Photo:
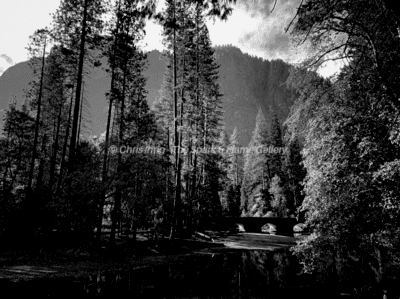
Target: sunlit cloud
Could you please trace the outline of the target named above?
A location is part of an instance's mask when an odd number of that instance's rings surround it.
[[[298,62],[307,56],[308,51],[306,46],[301,47],[291,44],[289,33],[284,31],[294,17],[301,0],[277,0],[275,7],[271,13],[275,0],[238,0],[237,4],[233,6],[233,13],[226,22],[217,20],[214,23],[211,19],[207,23],[213,45],[223,45],[230,44],[239,48],[245,53],[266,59],[281,59],[290,63]],[[1,27],[0,34],[0,52],[12,58],[17,63],[28,59],[26,47],[28,43],[28,37],[37,29],[50,25],[51,21],[50,13],[54,13],[59,5],[59,0],[16,0],[11,2],[7,9],[2,11],[0,22]],[[157,49],[162,51],[162,27],[152,21],[147,21],[145,37],[141,44],[145,50]],[[11,66],[4,58],[0,58],[0,73]],[[156,11],[161,11],[164,6],[164,1],[160,0]]]
[[[13,65],[14,63],[12,59],[7,55],[5,54],[1,54],[0,57],[4,59],[4,61],[5,59],[7,63]]]
[[[290,38],[290,33],[285,31],[292,19],[295,17],[297,8],[300,2],[299,0],[278,0],[275,5],[275,0],[262,0],[242,1],[239,1],[238,7],[243,10],[245,14],[252,18],[255,26],[249,27],[246,33],[239,38],[239,44],[248,44],[248,47],[262,54],[265,59],[281,59],[289,62],[293,62],[301,58],[306,50],[301,47],[293,47]]]
[[[2,75],[6,69],[13,65],[14,65],[14,63],[12,59],[7,55],[5,54],[1,54],[0,57],[0,75]]]

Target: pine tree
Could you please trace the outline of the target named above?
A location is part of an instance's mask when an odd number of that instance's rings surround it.
[[[225,170],[227,181],[224,187],[224,191],[222,194],[226,197],[222,197],[222,201],[225,205],[225,214],[231,216],[240,216],[240,191],[242,183],[243,177],[243,155],[242,148],[238,141],[238,136],[236,126],[231,136],[227,142],[226,140],[227,145],[225,151],[224,159],[226,160],[226,165]]]
[[[145,8],[139,6],[142,1],[119,1],[114,9],[115,21],[108,49],[106,53],[109,59],[111,75],[110,103],[105,143],[106,143],[103,161],[103,181],[108,185],[108,172],[111,172],[110,188],[113,192],[114,203],[112,213],[112,224],[110,238],[110,245],[113,246],[115,241],[115,235],[118,223],[121,224],[122,214],[122,205],[127,186],[126,182],[132,163],[140,163],[136,160],[128,162],[127,157],[123,157],[120,150],[115,157],[110,157],[110,170],[107,164],[107,154],[108,142],[112,140],[119,149],[129,141],[129,146],[142,146],[154,133],[154,120],[150,114],[145,97],[145,85],[146,81],[143,75],[146,57],[137,45],[143,35]],[[103,191],[102,201],[99,206],[98,231],[100,233],[105,195],[105,191]],[[143,181],[140,177],[136,177],[137,180]],[[111,133],[111,117],[113,126]]]
[[[222,96],[219,91],[218,78],[218,71],[219,65],[215,62],[214,50],[211,45],[208,30],[204,25],[203,30],[199,35],[200,55],[199,56],[200,64],[199,68],[200,72],[199,82],[201,110],[202,119],[200,125],[200,137],[203,142],[202,146],[204,150],[212,153],[199,155],[199,161],[203,186],[204,190],[201,199],[213,197],[214,201],[209,209],[215,213],[211,213],[212,217],[217,217],[221,214],[220,200],[217,200],[217,196],[222,187],[218,182],[223,174],[218,166],[221,159],[221,153],[211,150],[214,148],[218,148],[220,135],[223,128],[222,121],[223,116],[222,105]]]
[[[35,128],[35,133],[33,142],[32,155],[30,163],[30,167],[28,180],[27,187],[27,196],[29,201],[32,194],[32,185],[36,155],[38,139],[40,122],[41,111],[43,88],[44,72],[45,64],[46,48],[48,36],[47,30],[37,30],[34,35],[30,37],[32,42],[31,46],[29,48],[31,54],[35,57],[40,50],[39,48],[43,47],[41,54],[41,60],[40,83],[38,95]]]
[[[35,128],[35,121],[29,114],[29,110],[25,104],[19,109],[16,108],[16,102],[11,102],[5,114],[2,135],[0,138],[0,160],[1,180],[0,184],[1,211],[1,222],[5,223],[8,227],[19,227],[24,230],[28,230],[32,225],[29,221],[33,212],[31,208],[35,205],[25,205],[31,202],[24,200],[23,195],[19,191],[26,189],[26,185],[29,177],[29,166],[31,158],[31,149]],[[26,217],[21,218],[15,218],[18,210],[24,214],[18,214]],[[25,225],[29,222],[29,228]]]
[[[180,214],[184,203],[187,215],[198,214],[197,208],[200,203],[200,197],[207,197],[219,200],[217,195],[220,187],[205,188],[206,183],[216,179],[218,183],[220,174],[218,167],[220,156],[203,153],[197,153],[194,149],[217,147],[221,129],[222,111],[221,96],[218,92],[219,88],[216,82],[218,75],[218,67],[213,58],[214,53],[210,43],[207,28],[204,24],[205,15],[202,5],[190,5],[182,1],[169,1],[163,21],[165,38],[167,63],[167,69],[162,90],[158,101],[155,106],[157,115],[164,115],[162,123],[166,124],[172,121],[174,129],[167,131],[168,139],[173,142],[174,152],[175,178],[175,225],[180,226]],[[205,194],[205,190],[217,192],[211,196]],[[184,151],[190,153],[182,161]],[[175,227],[171,228],[171,238],[175,232]],[[182,194],[186,194],[186,199],[182,198]],[[161,111],[161,109],[171,109],[168,111]]]
[[[67,103],[69,95],[65,86],[68,74],[64,68],[64,56],[60,47],[54,46],[51,50],[46,60],[45,76],[43,90],[42,113],[42,126],[40,132],[40,136],[47,136],[48,140],[48,156],[42,156],[43,163],[49,164],[44,174],[45,176],[44,187],[47,191],[44,191],[50,199],[52,195],[56,177],[57,162],[63,160],[60,156],[59,149],[61,146],[61,139],[64,135],[66,130],[69,108]],[[37,111],[38,105],[34,98],[33,98],[30,103],[33,114]]]
[[[239,143],[238,138],[238,133],[236,127],[235,127],[232,134],[230,138],[228,149],[228,158],[230,163],[228,172],[228,176],[234,186],[241,186],[243,178],[243,152],[242,148]]]
[[[230,184],[228,187],[227,194],[227,205],[226,216],[237,217],[241,216],[240,215],[240,185],[235,186],[234,184]]]
[[[226,214],[228,213],[228,192],[231,182],[228,176],[230,165],[228,149],[229,145],[229,138],[228,134],[224,128],[221,132],[219,143],[220,153],[221,159],[219,163],[219,169],[221,170],[220,185],[222,189],[219,195],[220,197],[223,212]]]
[[[166,17],[164,21],[164,33],[166,37],[165,43],[167,44],[167,49],[173,52],[170,54],[171,60],[170,64],[172,67],[172,72],[173,80],[172,78],[173,106],[173,118],[174,128],[173,132],[174,156],[175,160],[174,163],[175,179],[174,190],[175,194],[174,197],[173,220],[171,228],[170,239],[175,237],[176,230],[179,225],[180,216],[179,216],[181,201],[181,173],[180,169],[181,165],[179,143],[178,120],[178,93],[177,89],[178,83],[177,84],[178,69],[177,44],[178,42],[177,37],[177,33],[179,26],[177,14],[178,10],[176,4],[176,0],[167,1],[167,7],[165,13]],[[183,102],[180,106],[183,107]]]
[[[270,138],[270,143],[272,147],[272,148],[281,149],[283,148],[283,140],[281,126],[278,118],[276,114],[274,112],[271,123]],[[270,171],[270,179],[276,175],[281,176],[282,176],[282,154],[280,151],[276,153],[269,153],[268,156]]]
[[[101,18],[105,11],[104,3],[100,0],[65,0],[60,2],[60,7],[53,16],[53,22],[52,35],[55,43],[61,45],[69,52],[70,56],[71,69],[75,70],[75,76],[71,77],[71,82],[76,83],[73,111],[71,133],[69,148],[68,170],[70,174],[75,168],[75,163],[76,147],[79,129],[78,127],[80,115],[82,85],[84,74],[84,65],[86,61],[92,65],[96,65],[95,61],[92,56],[87,53],[88,50],[99,44],[100,40],[100,35],[103,25]]]
[[[263,113],[260,107],[257,115],[255,127],[251,141],[250,141],[248,150],[245,157],[243,184],[241,188],[241,207],[242,213],[246,214],[248,213],[255,214],[254,205],[257,204],[256,198],[262,198],[268,188],[269,172],[269,168],[267,162],[267,158],[264,152],[263,148],[267,146],[268,142],[268,134],[266,121]]]

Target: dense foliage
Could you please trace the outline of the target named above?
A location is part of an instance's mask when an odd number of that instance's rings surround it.
[[[292,73],[292,83],[298,90],[299,96],[286,123],[288,127],[288,139],[301,140],[304,145],[303,162],[307,172],[305,180],[305,197],[302,208],[306,213],[307,222],[313,233],[295,248],[295,252],[303,263],[305,272],[316,273],[329,280],[327,273],[332,273],[359,296],[381,298],[383,293],[399,276],[399,229],[398,222],[399,200],[396,181],[398,172],[399,151],[398,134],[398,73],[400,61],[395,53],[399,48],[398,29],[400,25],[397,12],[385,1],[304,1],[298,12],[298,17],[293,28],[293,33],[297,40],[309,40],[318,49],[305,65]],[[329,80],[320,77],[304,68],[315,66],[327,59],[344,58],[348,60],[338,76]]]

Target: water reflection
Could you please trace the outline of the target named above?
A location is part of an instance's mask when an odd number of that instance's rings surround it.
[[[128,272],[121,272],[117,274],[105,273],[90,276],[85,283],[84,291],[88,294],[106,296],[129,295],[136,298],[289,298],[295,295],[299,296],[299,291],[297,280],[298,268],[294,259],[288,251],[244,250],[221,250],[214,252],[205,252],[182,257],[179,263],[134,269]]]

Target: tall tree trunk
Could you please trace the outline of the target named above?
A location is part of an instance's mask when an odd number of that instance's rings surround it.
[[[177,24],[176,19],[176,1],[174,1],[173,16],[174,21],[173,40],[173,64],[174,68],[173,73],[174,105],[174,135],[175,157],[175,191],[173,212],[171,229],[169,239],[171,240],[175,238],[178,222],[180,206],[181,199],[180,180],[180,164],[178,161],[179,156],[179,152],[178,145],[179,147],[178,124],[178,106],[177,83],[177,62],[176,51],[177,53],[176,44],[176,28]]]
[[[207,141],[207,102],[205,99],[204,104],[204,130],[203,135],[204,133],[203,140],[203,145],[204,153],[206,153]],[[201,174],[202,180],[202,184],[205,185],[205,166],[207,161],[206,160],[206,155],[204,155],[204,157],[202,167],[202,176]]]
[[[181,205],[182,198],[181,200],[182,188],[182,173],[181,175],[182,169],[182,157],[181,159],[182,151],[182,144],[183,134],[182,130],[183,126],[183,112],[184,106],[183,99],[181,100],[180,111],[180,125],[179,142],[178,149],[179,147],[177,163],[178,161],[177,170],[178,168],[177,175],[177,179],[176,183],[179,187],[179,191],[180,205]],[[181,212],[182,211],[178,210],[178,216],[176,220],[177,226],[177,230],[179,233],[179,231],[182,227],[182,221],[181,216],[182,218]]]
[[[83,108],[84,92],[84,83],[83,83],[81,96],[80,111],[79,121],[77,137],[78,141],[78,145],[79,147],[80,138],[81,128],[82,118]]]
[[[96,236],[97,240],[100,240],[101,234],[103,215],[103,210],[105,202],[106,196],[107,187],[108,179],[108,157],[109,143],[111,122],[112,108],[113,107],[115,75],[115,61],[119,30],[119,19],[118,17],[116,27],[116,32],[114,40],[113,50],[111,62],[111,84],[110,91],[108,112],[105,142],[103,157],[102,174],[102,190],[99,204],[98,209]],[[120,5],[121,1],[118,1],[118,13],[120,9]]]
[[[121,202],[122,192],[120,184],[120,180],[122,156],[121,151],[118,151],[117,164],[117,175],[119,178],[119,182],[117,185],[115,195],[114,207],[112,215],[112,226],[110,236],[110,241],[109,239],[110,246],[114,246],[115,242],[115,235],[117,224],[120,219],[121,209]],[[119,148],[122,146],[124,133],[124,115],[125,103],[126,81],[126,70],[124,70],[123,87],[122,95],[120,100],[121,102],[120,114],[119,123],[119,143],[118,141]]]
[[[189,216],[191,220],[193,228],[194,223],[193,219],[194,205],[193,203],[197,201],[197,183],[196,185],[197,177],[197,153],[195,152],[194,154],[193,163],[192,180],[191,185],[192,183],[191,192],[191,203]]]
[[[140,184],[139,179],[137,173],[135,173],[135,192],[133,210],[132,224],[132,228],[133,240],[136,241],[136,237],[138,226],[138,209],[139,185]]]
[[[183,40],[182,50],[182,65],[181,88],[181,101],[179,117],[180,118],[180,122],[179,126],[180,126],[179,134],[178,159],[177,158],[178,166],[178,171],[177,180],[178,178],[177,184],[179,184],[180,195],[181,198],[182,191],[182,173],[181,175],[182,169],[183,160],[182,157],[182,152],[183,130],[184,107],[185,99],[184,95],[185,91],[185,45]],[[182,29],[182,34],[184,40],[185,37],[184,33],[185,27],[185,20],[183,16]],[[180,217],[178,217],[177,220],[177,228],[179,232],[179,230],[182,223]],[[180,216],[180,210],[177,215]],[[180,201],[183,201],[182,200],[180,197]]]
[[[190,215],[190,219],[194,219],[193,218],[193,214],[194,206],[193,202],[197,201],[197,172],[197,150],[198,142],[197,144],[198,136],[198,120],[196,117],[195,124],[195,128],[194,132],[195,140],[194,146],[195,148],[193,160],[192,173],[192,178],[191,197],[192,203],[190,211],[191,211]],[[196,94],[195,111],[196,115],[199,111],[199,90],[200,86],[199,81],[199,68],[200,70],[199,61],[199,27],[198,12],[197,8],[196,23]],[[193,220],[191,220],[193,225],[195,224]]]
[[[167,148],[166,152],[167,154],[164,161],[166,160],[167,162],[168,163],[164,164],[165,184],[165,203],[168,203],[169,197],[169,192],[170,166],[169,162],[170,162],[169,154],[170,150],[170,131],[168,127],[167,132],[167,140],[166,144]],[[168,221],[166,218],[165,221]]]
[[[27,192],[26,196],[29,201],[31,199],[32,191],[32,185],[34,170],[36,155],[37,145],[39,132],[40,122],[41,107],[43,87],[45,61],[46,45],[47,41],[45,38],[43,49],[42,61],[41,72],[40,84],[39,89],[38,102],[36,119],[35,124],[35,132],[32,150],[32,155],[30,165],[27,188]]]
[[[37,182],[34,193],[38,194],[41,191],[43,183],[44,167],[44,163],[45,163],[44,159],[46,147],[47,136],[46,134],[43,136],[42,145],[40,156],[41,156],[39,165],[39,169],[38,173]]]
[[[102,179],[102,192],[100,201],[98,209],[98,220],[97,225],[96,236],[97,240],[100,240],[101,234],[103,214],[103,210],[105,202],[106,196],[108,177],[108,155],[109,141],[111,121],[112,110],[113,100],[113,95],[111,95],[109,99],[109,105],[106,131],[104,151],[103,156]],[[114,83],[114,76],[112,73],[111,83],[112,87]]]
[[[59,194],[62,182],[63,182],[64,171],[65,167],[66,160],[66,153],[68,145],[69,133],[71,122],[72,115],[73,97],[74,90],[72,88],[71,95],[71,99],[70,104],[67,124],[66,131],[64,139],[63,149],[62,153],[60,170],[59,175],[56,192],[56,194]]]
[[[49,185],[49,189],[50,197],[52,197],[53,191],[53,187],[55,175],[55,171],[56,161],[58,151],[59,135],[61,123],[62,107],[62,103],[61,105],[60,103],[58,116],[56,129],[54,142],[53,143],[53,150],[51,159],[50,164],[50,172]]]
[[[77,79],[77,85],[75,99],[73,118],[71,136],[69,151],[68,170],[69,174],[73,172],[75,168],[76,148],[78,125],[80,106],[82,84],[83,72],[83,68],[85,52],[86,33],[87,21],[88,0],[85,0],[84,5],[83,17],[81,29],[80,51],[79,58],[78,70]]]

